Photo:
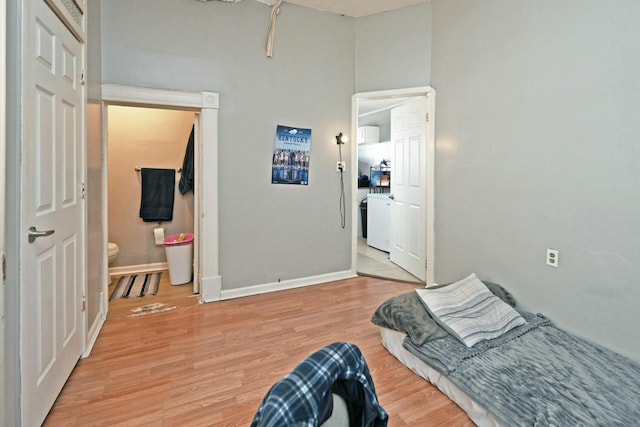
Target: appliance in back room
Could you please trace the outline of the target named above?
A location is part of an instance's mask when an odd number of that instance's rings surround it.
[[[168,267],[165,237],[172,235],[189,235],[188,242],[193,243],[194,215],[193,191],[189,191],[182,178],[183,170],[189,149],[195,117],[193,112],[150,108],[108,105],[108,239],[109,271],[111,276],[163,270]],[[185,282],[183,273],[180,281]]]
[[[367,211],[368,209],[367,224],[368,228],[367,233],[367,245],[385,252],[390,252],[391,216],[391,201],[388,193],[370,193],[367,197]]]
[[[389,253],[390,229],[390,206],[392,162],[392,148],[390,138],[390,114],[388,109],[359,117],[357,132],[358,154],[358,201],[362,210],[362,215],[360,219],[359,236],[366,237],[366,245]]]

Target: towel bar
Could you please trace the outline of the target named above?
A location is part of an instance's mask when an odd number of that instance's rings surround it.
[[[137,166],[134,168],[136,172],[140,172],[142,168],[139,166]],[[177,174],[182,172],[182,168],[180,168],[176,169]]]

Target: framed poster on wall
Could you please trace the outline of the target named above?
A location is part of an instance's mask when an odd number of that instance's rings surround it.
[[[272,159],[272,184],[289,184],[308,185],[311,141],[311,129],[290,127],[290,126],[277,125],[273,156]]]

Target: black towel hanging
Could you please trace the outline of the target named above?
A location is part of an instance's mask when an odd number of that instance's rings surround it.
[[[182,168],[182,173],[179,182],[179,190],[182,195],[184,195],[188,192],[193,190],[194,186],[194,128],[193,126],[190,135],[185,152]]]
[[[149,222],[172,221],[174,204],[175,188],[175,169],[141,168],[141,181],[142,189],[140,211],[140,216],[144,222]]]

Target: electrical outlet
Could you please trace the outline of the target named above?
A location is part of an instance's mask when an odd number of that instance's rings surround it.
[[[344,161],[337,161],[336,171],[340,172],[341,171],[345,171],[346,169],[346,162]]]
[[[548,265],[554,267],[558,267],[559,257],[559,251],[557,250],[548,248],[547,250],[546,263]]]

